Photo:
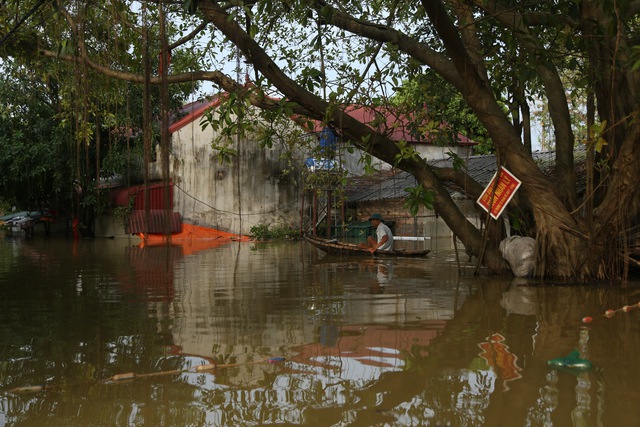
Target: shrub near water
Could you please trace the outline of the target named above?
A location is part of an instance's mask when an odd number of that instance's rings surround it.
[[[296,235],[296,230],[288,225],[282,224],[277,224],[271,227],[267,224],[260,224],[255,226],[251,227],[250,232],[252,238],[262,241],[267,240],[277,240],[290,239]]]

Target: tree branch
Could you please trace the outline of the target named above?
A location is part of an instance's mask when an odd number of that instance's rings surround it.
[[[331,10],[329,23],[339,28],[360,36],[383,43],[392,43],[404,52],[422,63],[430,67],[444,78],[462,93],[465,89],[462,79],[457,70],[448,58],[434,50],[429,46],[414,39],[402,33],[387,25],[377,24],[355,18],[330,6],[324,1],[320,0],[316,0],[313,7],[318,11],[322,9]]]
[[[182,45],[191,40],[202,31],[206,28],[206,26],[210,24],[210,22],[206,20],[203,20],[192,32],[185,36],[177,40],[173,43],[168,46],[168,50],[172,50]]]

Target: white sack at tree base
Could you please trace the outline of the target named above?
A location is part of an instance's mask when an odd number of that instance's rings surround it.
[[[530,237],[512,236],[501,241],[499,245],[499,249],[504,259],[508,261],[513,273],[517,277],[525,277],[530,276],[534,273],[535,265],[536,243],[534,239]]]

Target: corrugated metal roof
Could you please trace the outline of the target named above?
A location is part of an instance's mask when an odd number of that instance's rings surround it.
[[[392,176],[380,178],[377,182],[373,182],[365,188],[352,188],[350,183],[347,192],[348,199],[355,202],[383,200],[407,197],[407,193],[404,188],[413,187],[417,185],[416,179],[409,172],[400,171]],[[496,170],[495,165],[495,156],[491,155],[485,155],[481,156],[472,156],[467,159],[467,168],[468,174],[482,185],[486,185],[491,179]],[[429,162],[430,165],[440,168],[449,168],[453,166],[452,160],[448,159],[442,159]]]
[[[354,202],[385,200],[406,197],[407,193],[404,189],[408,187],[415,187],[418,181],[407,172],[401,171],[396,173],[370,177],[367,185],[349,183],[346,193],[348,200]],[[490,182],[496,171],[496,160],[494,155],[483,155],[479,156],[471,156],[466,159],[467,174],[484,187]],[[555,157],[555,151],[531,153],[534,158],[546,175],[554,175]],[[427,162],[432,166],[440,168],[453,168],[453,162],[449,158]],[[586,151],[578,149],[574,155],[576,165],[586,160]],[[452,197],[459,198],[465,197],[452,189]]]
[[[433,137],[428,134],[416,129],[416,123],[424,122],[425,118],[416,117],[407,114],[395,112],[392,108],[355,105],[349,105],[344,108],[345,113],[383,134],[395,141],[402,140],[418,144],[433,144]],[[186,104],[172,117],[169,126],[169,133],[173,134],[175,132],[203,116],[207,110],[219,106],[228,93],[223,92],[218,94]],[[456,144],[464,146],[473,146],[478,144],[461,133],[456,133],[453,137]],[[303,119],[300,123],[306,128],[310,122],[315,126],[314,133],[322,133],[327,126],[320,121]],[[268,98],[279,102],[279,98]]]
[[[363,185],[361,181],[357,186],[353,186],[351,180],[348,185],[346,196],[349,201],[366,201],[391,199],[405,197],[406,193],[405,188],[415,186],[416,182],[415,178],[407,172],[401,171],[389,176],[389,172],[384,176],[379,175],[370,177],[369,182]]]

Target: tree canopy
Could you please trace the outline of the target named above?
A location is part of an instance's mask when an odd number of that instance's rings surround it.
[[[502,228],[490,220],[483,232],[470,223],[452,200],[447,187],[455,186],[475,199],[482,189],[460,169],[437,169],[392,140],[346,114],[345,107],[352,104],[384,105],[397,99],[405,83],[414,82],[425,97],[404,96],[405,106],[419,111],[444,82],[475,120],[494,148],[498,165],[505,166],[524,183],[508,210],[523,222],[522,232],[536,239],[538,248],[537,275],[584,278],[616,278],[624,275],[629,258],[624,245],[639,224],[640,196],[636,182],[640,172],[639,128],[636,123],[638,108],[638,16],[640,1],[574,0],[529,3],[506,0],[428,0],[405,2],[387,0],[330,2],[323,0],[230,2],[203,0],[145,3],[112,0],[101,5],[78,0],[72,3],[24,2],[6,1],[0,6],[2,55],[29,61],[67,62],[91,73],[139,84],[160,85],[163,73],[155,72],[146,78],[142,69],[146,49],[152,58],[162,58],[158,37],[157,14],[164,12],[173,24],[168,45],[173,59],[165,81],[172,85],[207,80],[265,110],[302,115],[331,124],[343,139],[366,152],[413,174],[423,188],[433,193],[433,206],[472,254],[479,256],[490,271],[501,272],[506,266],[497,248]],[[556,165],[552,178],[544,174],[531,156],[531,105],[544,102],[554,132]],[[575,90],[583,92],[587,139],[576,142],[570,99]],[[587,151],[586,186],[578,185],[574,157],[575,145],[583,143]],[[251,64],[244,70],[253,85],[240,84],[238,65]],[[179,62],[181,55],[197,60],[198,67]]]
[[[83,49],[91,50],[94,59],[116,70],[126,68],[138,73],[144,72],[140,57],[144,56],[146,35],[135,31],[135,26],[111,27],[115,23],[104,14],[135,16],[119,8],[85,7],[56,8],[48,2],[35,2],[28,8],[21,2],[3,2],[0,8],[3,18],[0,33],[3,77],[0,86],[4,106],[0,118],[0,163],[4,172],[0,180],[1,202],[32,210],[47,208],[66,210],[88,223],[105,207],[106,197],[101,197],[98,188],[99,179],[120,176],[128,183],[141,180],[140,160],[143,156],[143,140],[142,136],[144,85],[125,79],[117,79],[74,58]],[[160,133],[157,123],[160,115],[159,88],[150,85],[150,130],[152,137]],[[187,94],[198,88],[201,82],[194,81],[173,85],[171,95],[173,109],[181,106]],[[194,58],[188,50],[175,54],[173,60],[175,70],[191,66]],[[150,60],[157,69],[159,58],[155,52]],[[157,27],[154,37],[156,49],[158,44]]]

